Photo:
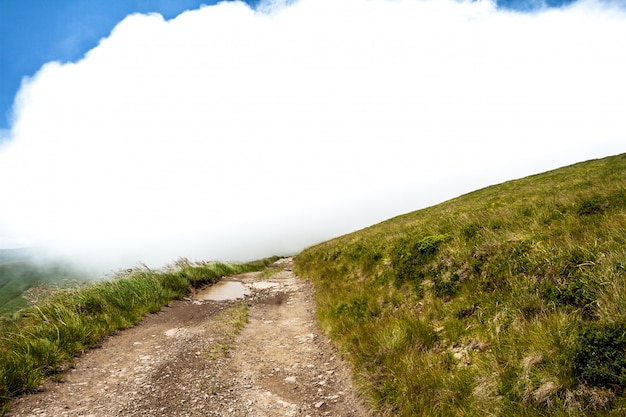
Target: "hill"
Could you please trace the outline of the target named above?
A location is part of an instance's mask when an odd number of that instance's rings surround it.
[[[0,249],[0,264],[5,262],[20,261],[27,260],[33,258],[36,254],[35,250],[31,248],[16,248],[12,249]]]
[[[74,268],[62,262],[53,262],[39,263],[30,259],[29,253],[18,250],[14,251],[0,251],[0,257],[6,254],[5,259],[14,259],[7,262],[0,262],[0,316],[10,314],[29,305],[24,297],[26,291],[34,287],[50,285],[61,287],[74,284],[79,281],[85,281],[84,276]]]
[[[384,415],[417,416],[556,416],[623,415],[626,403],[626,163],[626,154],[581,163],[476,191],[435,206],[404,215],[307,249],[295,258],[295,272],[314,281],[319,323],[350,359],[359,383],[374,407]]]

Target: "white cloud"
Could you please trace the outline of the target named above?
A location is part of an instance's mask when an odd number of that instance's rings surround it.
[[[0,157],[0,194],[8,201],[0,207],[0,230],[9,235],[114,268],[142,262],[158,266],[184,255],[196,259],[240,260],[296,251],[307,245],[488,185],[587,159],[625,152],[624,115],[626,108],[625,11],[607,2],[583,1],[565,8],[527,14],[499,11],[489,2],[394,0],[302,0],[288,6],[273,2],[257,13],[241,3],[224,3],[185,13],[167,22],[158,15],[130,15],[77,64],[49,63],[23,85],[15,102],[15,122]]]

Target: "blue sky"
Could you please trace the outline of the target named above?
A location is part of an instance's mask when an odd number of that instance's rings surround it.
[[[197,1],[0,0],[1,77],[0,116],[14,103],[12,125],[0,118],[0,248],[35,246],[105,271],[144,263],[157,268],[182,256],[194,260],[249,260],[277,254],[292,254],[307,246],[493,184],[538,173],[585,160],[626,152],[624,117],[626,113],[626,4],[621,0],[471,2],[445,0],[263,0],[254,6],[228,1],[199,9]]]
[[[159,13],[166,19],[171,19],[186,10],[195,9],[203,5],[213,5],[219,0],[88,0],[0,0],[0,72],[2,80],[0,87],[0,129],[8,128],[8,117],[13,100],[19,88],[22,77],[34,75],[44,63],[51,61],[77,61],[90,49],[96,46],[101,38],[108,36],[113,27],[130,13]],[[252,0],[248,4],[256,3]]]

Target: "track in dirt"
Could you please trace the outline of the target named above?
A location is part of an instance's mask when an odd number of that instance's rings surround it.
[[[100,347],[87,353],[77,360],[74,368],[61,375],[62,382],[47,381],[39,391],[16,399],[8,416],[226,416],[364,416],[371,415],[355,393],[348,370],[329,341],[316,326],[311,283],[292,274],[290,259],[282,260],[283,270],[264,280],[259,273],[250,273],[226,278],[244,283],[252,293],[243,301],[202,301],[190,299],[175,302],[158,313],[147,317],[138,325],[106,340]],[[247,308],[249,321],[236,337],[234,329]]]

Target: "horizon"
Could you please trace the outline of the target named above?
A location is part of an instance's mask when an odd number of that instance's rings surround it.
[[[75,0],[57,3],[76,11],[72,22],[55,26],[53,33],[33,31],[38,19],[24,5],[18,14],[33,17],[19,28],[47,38],[54,45],[31,51],[19,42],[4,45],[2,66],[11,52],[31,66],[13,67],[23,81],[3,83],[0,106],[13,105],[13,122],[0,131],[0,187],[0,193],[11,203],[0,206],[0,248],[42,247],[52,254],[80,260],[103,271],[142,263],[156,267],[179,258],[241,261],[297,252],[305,247],[491,185],[626,151],[622,120],[626,105],[626,62],[621,51],[626,50],[626,9],[623,1],[453,1],[379,0],[204,2],[188,0],[172,8],[161,1],[155,6],[139,0],[129,5],[137,10],[100,9],[111,2],[97,2],[93,9],[77,8]],[[49,23],[65,22],[52,12]],[[91,27],[94,16],[103,18]]]

